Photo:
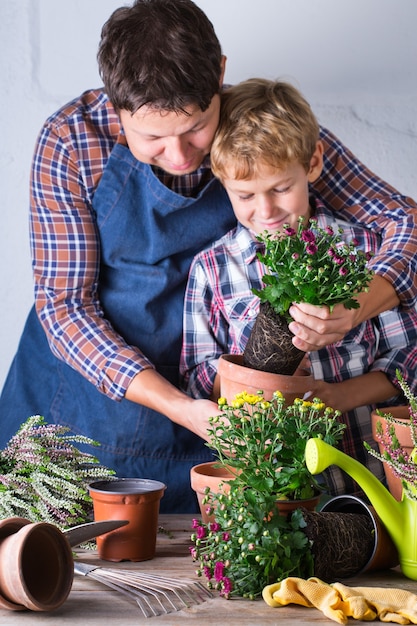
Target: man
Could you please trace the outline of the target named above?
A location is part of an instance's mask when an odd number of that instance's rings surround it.
[[[210,21],[191,0],[139,0],[115,11],[103,28],[98,57],[104,89],[87,91],[49,118],[40,133],[34,157],[31,184],[31,236],[36,298],[0,400],[1,438],[3,444],[30,414],[41,413],[47,421],[68,425],[72,431],[90,436],[101,442],[96,456],[120,475],[159,479],[168,485],[160,511],[197,511],[195,497],[189,486],[189,468],[212,457],[205,445],[208,418],[218,410],[210,400],[193,400],[178,390],[178,367],[181,349],[183,297],[188,270],[194,254],[226,232],[236,221],[222,185],[212,177],[208,155],[219,119],[220,97],[226,61]],[[322,130],[322,139],[329,157],[317,186],[326,202],[346,216],[386,231],[374,287],[357,315],[370,316],[397,303],[400,296],[406,307],[416,296],[413,221],[414,203],[400,198],[395,191],[374,177],[327,131]],[[326,312],[299,304],[292,312],[297,328],[294,341],[310,349],[333,341],[358,322],[337,309],[329,320]],[[334,176],[343,176],[346,187],[339,191],[329,173],[333,167]]]

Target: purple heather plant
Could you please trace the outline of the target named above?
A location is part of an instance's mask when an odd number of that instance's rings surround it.
[[[92,501],[88,491],[88,484],[93,481],[112,476],[115,472],[99,464],[97,458],[90,454],[80,451],[75,444],[99,445],[99,443],[81,435],[68,435],[69,428],[59,425],[46,423],[42,416],[36,415],[28,418],[0,453],[0,518],[23,517],[33,522],[50,522],[63,529],[89,520],[92,514]]]
[[[381,422],[377,422],[376,432],[377,440],[382,444],[384,451],[382,454],[374,450],[364,441],[364,445],[370,454],[391,467],[394,474],[401,479],[402,486],[407,497],[413,500],[417,500],[417,399],[412,393],[408,385],[398,369],[396,372],[398,382],[403,392],[409,403],[409,421],[408,425],[404,425],[404,420],[397,420],[392,415],[380,412],[387,424],[384,429]],[[395,424],[399,424],[404,428],[409,428],[414,448],[410,454],[402,448],[396,435],[395,428]]]
[[[357,241],[346,242],[342,238],[342,230],[335,233],[331,227],[320,228],[314,218],[310,219],[309,227],[305,229],[304,220],[300,217],[297,231],[287,224],[281,233],[266,232],[259,235],[257,239],[265,244],[265,252],[257,255],[267,269],[267,273],[263,276],[264,288],[252,291],[264,302],[269,302],[277,314],[288,317],[288,310],[293,302],[303,302],[315,305],[327,305],[331,312],[336,304],[342,303],[347,309],[358,308],[359,304],[353,296],[367,289],[374,273],[366,267],[371,255],[357,248]]]

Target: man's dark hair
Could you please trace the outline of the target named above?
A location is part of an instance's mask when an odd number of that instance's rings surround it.
[[[142,106],[146,105],[162,110],[182,112],[190,105],[197,104],[203,112],[207,109],[214,95],[220,91],[221,59],[221,47],[212,24],[203,11],[190,0],[136,0],[131,7],[122,7],[114,11],[103,27],[98,54],[99,71],[107,94],[115,109],[124,109],[134,113]]]

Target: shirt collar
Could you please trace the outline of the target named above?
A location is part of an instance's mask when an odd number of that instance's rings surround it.
[[[243,260],[246,264],[250,264],[255,259],[258,252],[264,252],[264,244],[257,240],[256,235],[251,231],[245,227],[238,223],[236,230],[236,240],[242,255]]]

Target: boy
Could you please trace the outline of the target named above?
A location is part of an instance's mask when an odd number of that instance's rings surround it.
[[[30,191],[30,230],[35,299],[0,398],[0,447],[4,446],[27,416],[40,413],[48,423],[67,425],[71,431],[99,440],[100,446],[89,450],[120,476],[144,476],[165,482],[168,488],[161,502],[161,513],[198,511],[189,477],[190,467],[213,458],[205,443],[210,418],[218,407],[207,399],[193,400],[179,389],[179,366],[182,338],[183,299],[191,259],[235,225],[235,217],[222,185],[211,174],[209,152],[218,124],[226,60],[211,21],[192,0],[136,0],[115,10],[103,26],[97,59],[104,88],[89,89],[48,117],[41,130],[34,151]],[[339,339],[357,322],[401,302],[411,307],[417,296],[415,205],[367,170],[332,134],[322,127],[320,135],[326,147],[327,163],[320,181],[320,191],[331,207],[353,220],[372,225],[383,234],[385,248],[375,262],[373,285],[354,314],[342,308],[329,319],[319,319],[324,310],[301,303],[294,308],[294,340],[310,351]]]
[[[318,123],[308,104],[297,90],[289,84],[253,78],[231,88],[223,95],[221,121],[211,150],[212,170],[225,186],[239,225],[197,256],[192,264],[186,294],[184,320],[184,340],[181,366],[185,386],[192,397],[218,397],[217,362],[222,353],[243,353],[259,307],[259,298],[252,293],[252,288],[260,289],[265,269],[255,254],[262,246],[255,236],[267,230],[279,232],[286,223],[297,231],[299,217],[306,222],[314,215],[320,227],[343,228],[345,239],[356,238],[364,251],[376,253],[380,245],[376,234],[337,219],[311,187],[321,174],[323,163],[323,145],[319,139]],[[343,412],[343,419],[348,425],[342,444],[343,451],[357,459],[382,479],[383,472],[380,464],[364,450],[363,440],[373,445],[369,412],[377,405],[389,405],[401,402],[400,392],[395,385],[396,369],[400,369],[414,391],[417,387],[414,375],[417,363],[417,314],[415,310],[405,313],[395,308],[356,326],[341,341],[309,354],[311,369],[316,381],[311,392],[328,405]],[[329,492],[333,494],[355,492],[355,484],[335,467],[328,475]]]

